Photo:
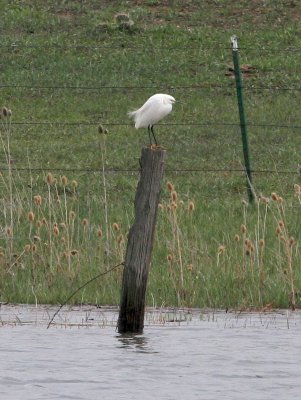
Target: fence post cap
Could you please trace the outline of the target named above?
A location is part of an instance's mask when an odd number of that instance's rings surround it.
[[[232,43],[233,49],[232,47],[233,51],[237,51],[238,49],[238,37],[236,35],[232,35],[230,39]]]

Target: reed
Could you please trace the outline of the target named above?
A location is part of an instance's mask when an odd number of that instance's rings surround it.
[[[213,1],[196,7],[190,2],[175,2],[170,9],[148,4],[125,4],[120,15],[121,2],[111,2],[105,7],[74,1],[67,18],[41,0],[32,18],[28,18],[30,7],[16,7],[14,2],[7,2],[0,19],[6,34],[2,39],[2,54],[6,64],[1,70],[3,85],[1,89],[2,101],[7,105],[1,112],[0,238],[0,301],[59,302],[74,289],[109,266],[117,264],[122,259],[133,214],[133,197],[137,182],[138,156],[147,138],[127,125],[126,112],[152,94],[153,88],[167,88],[182,102],[159,129],[161,144],[167,148],[166,175],[169,185],[163,189],[148,289],[148,304],[248,308],[274,306],[298,308],[300,304],[300,169],[297,164],[300,77],[295,73],[299,66],[298,52],[291,50],[299,48],[299,26],[294,21],[301,9],[300,1],[289,8],[285,2],[271,2],[260,14],[252,2],[223,2],[222,11]],[[242,63],[251,63],[257,73],[244,77],[247,119],[251,122],[249,132],[250,146],[254,170],[268,172],[253,175],[257,201],[253,208],[243,201],[245,179],[237,170],[241,169],[241,149],[235,92],[229,66],[232,58],[229,43],[232,30],[231,16],[239,14],[242,31],[240,38]],[[121,272],[115,271],[88,287],[74,298],[74,302],[90,302],[102,304],[118,304]],[[128,14],[135,21],[134,28],[124,30],[121,26]],[[115,129],[109,136],[104,128],[94,129],[100,122]],[[34,88],[32,70],[22,67],[33,64],[37,73]],[[44,179],[48,168],[55,176],[48,182]],[[49,42],[49,32],[56,32]],[[29,171],[22,171],[27,164]]]
[[[219,209],[212,203],[206,204],[197,198],[191,199],[187,194],[178,192],[174,183],[168,182],[163,192],[159,209],[155,244],[150,275],[148,300],[150,304],[173,305],[189,307],[264,308],[268,305],[276,307],[289,305],[293,310],[300,305],[299,291],[301,275],[296,267],[300,261],[299,241],[300,235],[295,215],[301,209],[301,190],[299,184],[294,184],[294,191],[281,196],[274,192],[269,196],[258,196],[255,206],[250,206],[244,200],[237,208]],[[87,200],[87,192],[81,197],[81,178],[77,176],[70,179],[66,176],[56,177],[49,173],[43,180],[47,190],[39,192],[32,189],[32,199],[24,194],[25,187],[21,185],[17,195],[23,197],[22,212],[15,208],[13,214],[14,231],[8,224],[4,230],[5,244],[0,250],[0,269],[2,285],[1,301],[35,302],[60,302],[70,289],[104,270],[108,262],[118,263],[123,261],[131,212],[125,212],[125,204],[115,203],[114,216],[116,223],[108,223],[108,210],[104,209],[102,196],[94,196]],[[98,302],[102,304],[118,304],[121,274],[117,271],[111,275],[105,276],[102,282],[93,284],[73,301]],[[2,219],[6,221],[6,212],[4,208]],[[10,199],[8,183],[6,194]],[[107,255],[108,245],[111,251]],[[107,206],[110,200],[106,197]],[[131,203],[126,208],[131,209]]]

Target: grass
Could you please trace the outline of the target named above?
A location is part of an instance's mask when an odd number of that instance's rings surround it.
[[[126,236],[133,219],[133,201],[138,175],[140,150],[147,140],[146,132],[134,130],[126,116],[127,111],[140,105],[154,92],[168,92],[183,101],[157,128],[157,136],[168,152],[168,156],[148,289],[148,304],[222,307],[286,307],[293,302],[298,306],[299,298],[291,298],[300,289],[299,254],[300,228],[298,185],[300,181],[298,170],[300,146],[300,22],[301,6],[297,1],[257,2],[166,1],[98,2],[25,2],[13,1],[3,6],[1,46],[4,62],[0,64],[1,102],[12,114],[1,118],[2,153],[0,157],[1,176],[0,301],[52,303],[61,302],[75,289],[87,280],[122,260],[126,246]],[[255,66],[255,73],[244,77],[245,112],[247,117],[254,187],[259,200],[253,207],[244,204],[246,194],[242,155],[234,81],[227,73],[232,61],[229,37],[235,33],[240,38],[240,63]],[[73,300],[101,304],[118,304],[122,269],[90,285]],[[120,26],[114,15],[128,11],[135,25],[128,27]],[[103,128],[109,130],[104,140]],[[167,181],[175,187],[168,190]],[[280,234],[275,233],[281,221]]]

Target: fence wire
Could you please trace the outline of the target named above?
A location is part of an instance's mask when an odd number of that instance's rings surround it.
[[[0,44],[0,48],[13,49],[19,48],[26,49],[38,49],[42,50],[51,49],[64,51],[69,49],[80,50],[89,50],[94,51],[98,49],[117,50],[134,50],[132,51],[143,50],[155,51],[158,50],[174,50],[178,52],[187,52],[187,50],[195,50],[199,51],[206,50],[220,50],[231,51],[232,49],[231,45],[228,46],[223,43],[215,43],[207,47],[204,43],[199,43],[194,46],[192,45],[180,45],[178,44],[174,46],[166,45],[150,45],[144,44],[140,46],[134,45],[130,43],[122,43],[114,45],[101,45],[73,44],[73,45],[53,43],[48,45],[39,45],[18,43],[18,39],[13,42]],[[301,54],[301,47],[271,47],[267,45],[263,47],[255,46],[243,46],[245,45],[237,47],[239,51],[247,52],[266,53],[292,53]],[[4,39],[7,35],[2,33],[0,36]],[[149,39],[145,36],[139,36],[142,38]]]
[[[135,175],[140,173],[140,169],[130,168],[105,168],[104,171],[101,167],[99,168],[68,168],[64,167],[48,168],[38,167],[40,168],[32,167],[15,167],[11,169],[20,172],[42,172],[47,173],[49,172],[54,173],[63,172],[95,174],[97,173],[114,174],[130,174]],[[241,168],[236,169],[231,168],[227,169],[223,168],[222,169],[214,168],[166,168],[165,172],[169,174],[187,174],[194,173],[205,174],[210,173],[214,174],[233,173],[245,174],[246,173],[245,169]],[[288,175],[301,176],[301,171],[275,170],[270,169],[258,170],[255,169],[250,171],[253,174],[263,174]],[[1,167],[0,165],[0,172],[8,171],[8,167],[4,165]]]
[[[159,85],[140,85],[132,86],[120,85],[116,86],[96,85],[59,85],[61,84],[48,85],[36,84],[38,85],[16,84],[11,83],[5,84],[1,83],[0,89],[9,89],[16,90],[20,89],[37,90],[61,90],[100,91],[111,90],[115,91],[128,90],[136,91],[143,90],[153,90],[158,89]],[[46,46],[12,43],[6,44],[2,42],[0,48],[3,49],[13,50],[17,48],[47,50],[45,49],[64,50],[72,49],[79,50],[84,49],[94,51],[98,49],[114,50],[141,50],[145,51],[148,47],[142,46],[133,46],[127,43],[123,43],[116,45],[104,45],[90,46],[82,44],[68,45],[51,44]],[[65,121],[15,121],[11,120],[11,126],[38,126],[42,125],[55,126],[98,126],[100,122],[77,121],[73,122]],[[234,81],[227,84],[171,85],[163,85],[165,89],[174,90],[193,90],[197,91],[204,90],[235,90]],[[209,168],[189,169],[173,168],[175,169],[166,169],[166,174],[204,174],[211,173],[215,174],[230,173],[246,174],[244,169],[214,169]],[[36,168],[22,167],[15,169],[20,172],[51,172],[98,173],[102,172],[101,168],[97,169],[87,168]],[[301,92],[301,87],[279,86],[280,85],[261,86],[250,84],[243,84],[242,89],[251,92],[265,91],[282,92]],[[218,122],[207,121],[203,122],[197,122],[185,121],[178,123],[164,123],[158,125],[167,126],[186,126],[239,127],[240,123],[235,123],[222,121]],[[243,52],[272,53],[301,53],[301,48],[275,48],[267,47],[263,48],[242,46],[238,49]],[[301,125],[297,124],[286,124],[258,123],[248,122],[247,126],[257,128],[278,129],[301,130]],[[197,45],[193,46],[165,46],[161,45],[148,49],[153,51],[162,50],[174,50],[180,52],[190,50],[202,51],[204,49],[211,50],[212,46]],[[292,176],[300,176],[299,171],[279,170],[254,170],[249,171],[253,174],[261,174],[265,175],[274,174]],[[139,173],[139,169],[106,168],[104,174],[130,174],[135,175]],[[132,126],[131,122],[126,123],[117,121],[100,123],[105,126]],[[230,52],[232,48],[221,43],[215,43],[216,48]],[[9,170],[4,165],[0,170],[3,171]]]
[[[75,90],[88,91],[93,90],[97,91],[108,90],[139,90],[154,90],[159,88],[159,85],[147,86],[89,86],[67,85],[27,85],[5,84],[0,84],[0,89],[6,89],[4,88],[15,89],[44,90]],[[224,85],[213,84],[207,85],[164,85],[164,89],[175,90],[173,91],[182,90],[212,90],[221,89],[228,90],[234,88],[234,83],[232,84]],[[245,90],[252,91],[294,91],[301,92],[301,87],[292,87],[270,86],[264,86],[244,85],[240,87]]]

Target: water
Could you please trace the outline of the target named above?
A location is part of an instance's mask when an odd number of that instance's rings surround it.
[[[144,335],[122,336],[115,331],[117,310],[99,309],[92,307],[66,308],[55,318],[55,323],[47,331],[46,326],[55,309],[44,307],[38,308],[26,306],[2,306],[0,312],[0,399],[6,400],[67,399],[78,400],[104,399],[113,400],[118,399],[195,400],[240,399],[264,400],[301,399],[301,312],[281,312],[260,314],[209,312],[194,310],[189,313],[169,310],[151,310],[147,313]]]

